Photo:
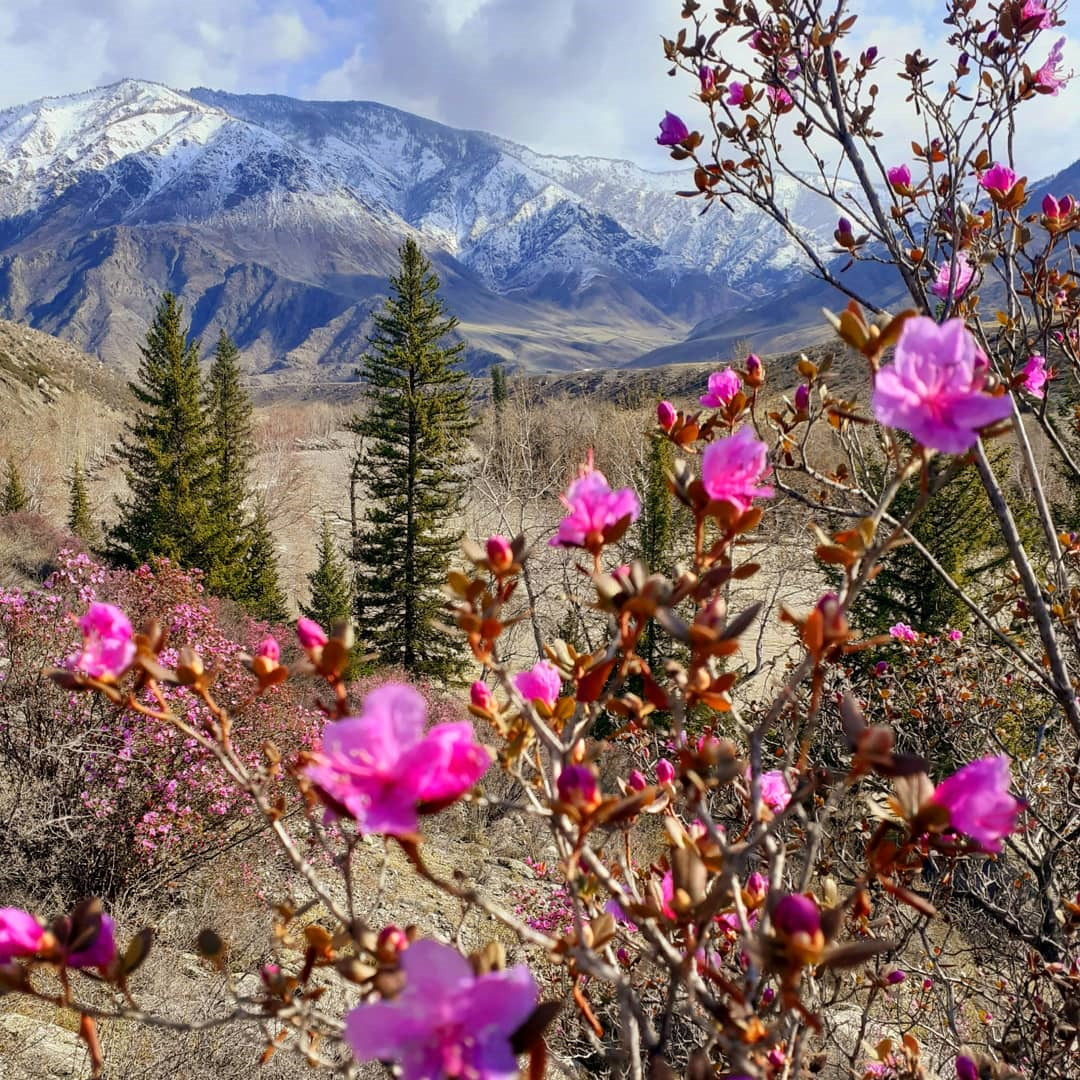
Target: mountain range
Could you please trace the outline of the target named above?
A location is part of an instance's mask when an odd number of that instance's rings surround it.
[[[371,311],[384,297],[403,237],[413,235],[435,264],[449,309],[459,317],[470,367],[479,371],[497,359],[518,370],[569,370],[712,358],[746,333],[762,351],[795,328],[794,313],[807,314],[817,302],[798,249],[777,225],[747,206],[701,213],[702,202],[675,196],[687,183],[686,170],[650,172],[623,160],[543,155],[493,135],[451,128],[375,102],[306,102],[276,95],[236,95],[200,88],[182,92],[149,82],[128,80],[80,94],[0,110],[0,315],[63,338],[129,373],[160,293],[168,288],[183,299],[195,333],[210,341],[222,327],[233,336],[255,370],[280,385],[347,378],[363,350]],[[830,246],[835,212],[793,180],[781,179],[783,201],[823,250]],[[775,304],[794,289],[803,303]]]

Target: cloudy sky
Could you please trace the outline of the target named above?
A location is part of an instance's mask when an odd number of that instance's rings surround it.
[[[652,140],[664,108],[694,116],[686,81],[667,78],[658,39],[679,29],[681,0],[230,0],[190,0],[163,8],[158,0],[4,0],[0,6],[0,107],[86,89],[131,75],[181,88],[199,85],[242,92],[278,92],[302,97],[380,100],[454,125],[488,130],[544,151],[626,157],[660,169],[669,164]],[[1032,177],[1057,171],[1080,154],[1080,79],[1058,98],[1043,98],[1028,109],[1029,125],[1020,149]],[[855,0],[851,9],[866,12],[857,29],[857,44],[878,43],[886,55],[932,44],[939,35],[942,0],[908,0],[898,21],[894,0]],[[901,114],[899,81],[889,76],[898,67],[894,58],[879,69],[886,113]],[[917,132],[903,132],[895,143],[898,155]]]

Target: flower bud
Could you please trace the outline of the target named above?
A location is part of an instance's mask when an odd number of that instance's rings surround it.
[[[494,699],[488,687],[482,681],[478,680],[473,682],[470,688],[470,701],[472,705],[479,709],[487,711],[491,711],[494,705]]]
[[[674,781],[676,773],[675,769],[671,762],[665,759],[661,759],[657,762],[656,769],[656,776],[658,784],[668,784]]]
[[[796,391],[794,400],[796,411],[801,413],[807,411],[809,405],[810,393],[810,389],[808,385],[804,384],[800,384]]]
[[[761,1001],[763,1005],[768,1006],[775,1000],[775,989],[772,987],[767,987],[762,991]]]
[[[773,911],[772,916],[773,924],[778,932],[788,937],[803,934],[812,939],[821,930],[820,915],[817,906],[813,900],[801,894],[790,894],[780,899]]]
[[[758,907],[763,903],[768,891],[768,881],[760,872],[755,871],[748,877],[744,891],[746,898],[749,902],[749,906]]]
[[[906,973],[903,971],[898,969],[890,972],[886,977],[887,984],[892,985],[897,985],[903,983],[906,979]]]
[[[486,554],[491,569],[497,573],[507,570],[513,563],[513,554],[510,542],[504,537],[500,535],[492,535],[486,542]]]
[[[327,644],[328,639],[321,626],[313,620],[306,618],[297,619],[296,630],[298,639],[301,646],[306,650],[320,649]]]
[[[275,663],[280,660],[280,646],[276,639],[272,636],[267,636],[257,645],[255,655],[259,657],[263,657]]]
[[[1052,194],[1048,193],[1043,197],[1042,204],[1042,211],[1045,216],[1049,218],[1059,218],[1061,215],[1061,209],[1058,201]]]
[[[601,800],[595,775],[589,767],[582,765],[569,765],[562,770],[557,781],[557,790],[560,801],[583,810],[593,809]]]
[[[976,1063],[969,1057],[965,1055],[960,1055],[956,1058],[955,1065],[957,1080],[979,1080],[979,1072]]]
[[[666,431],[670,430],[676,422],[677,417],[677,413],[671,402],[664,400],[657,405],[657,419],[660,427]]]
[[[644,790],[647,786],[647,782],[645,777],[638,769],[632,770],[627,778],[627,788],[632,791],[637,792]]]
[[[747,384],[752,387],[759,387],[765,384],[765,374],[763,364],[760,358],[755,354],[751,354],[746,358]]]
[[[406,949],[409,943],[405,932],[398,926],[391,924],[384,927],[378,934],[376,946],[377,952],[380,956],[397,954]]]

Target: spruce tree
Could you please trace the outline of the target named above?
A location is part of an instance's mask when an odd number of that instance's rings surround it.
[[[283,622],[289,617],[287,600],[280,584],[276,549],[264,504],[261,499],[256,501],[254,516],[247,534],[241,582],[236,598],[252,616],[270,622]]]
[[[492,389],[492,402],[497,411],[507,402],[509,395],[508,384],[505,371],[500,364],[494,364],[490,369]]]
[[[641,514],[637,522],[639,557],[650,573],[671,574],[673,561],[674,507],[666,476],[674,467],[674,446],[668,439],[650,438],[646,460]],[[651,669],[660,658],[662,644],[655,621],[650,620],[643,633],[638,650]]]
[[[307,578],[310,588],[310,601],[309,605],[299,604],[301,613],[326,628],[331,628],[336,622],[350,618],[352,608],[352,592],[348,564],[341,554],[327,518],[324,515],[317,552],[317,567]]]
[[[30,506],[30,500],[22,479],[13,458],[9,456],[6,461],[4,486],[0,496],[0,515],[14,514],[28,510]]]
[[[438,293],[439,281],[412,238],[400,248],[400,272],[390,280],[392,294],[374,318],[374,328],[359,370],[368,382],[369,412],[353,420],[351,429],[365,437],[364,479],[370,506],[354,540],[356,615],[361,638],[384,663],[400,665],[418,674],[447,678],[460,670],[463,658],[455,639],[437,627],[443,605],[440,590],[460,539],[460,517],[466,474],[467,437],[471,427],[465,375],[457,366],[465,345],[446,343],[458,321],[447,314]]]
[[[249,539],[245,506],[249,495],[251,462],[254,451],[251,401],[240,382],[239,351],[223,329],[219,336],[205,385],[204,406],[208,432],[208,459],[213,471],[210,492],[210,511],[214,532],[213,556],[206,568],[208,590],[219,595],[239,600],[244,590],[246,554]]]
[[[183,309],[171,292],[163,295],[143,346],[137,381],[129,384],[138,404],[134,417],[129,421],[119,447],[129,491],[128,499],[120,501],[120,518],[110,533],[111,547],[120,560],[137,566],[152,556],[166,556],[183,566],[207,569],[216,543],[210,505],[214,471],[208,453],[208,440],[201,399],[198,346],[182,323]]]
[[[72,534],[78,537],[91,546],[97,542],[98,534],[92,518],[84,471],[81,459],[77,457],[73,462],[70,487],[67,525]]]

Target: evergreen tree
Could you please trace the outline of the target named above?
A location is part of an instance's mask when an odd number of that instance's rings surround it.
[[[205,386],[204,405],[209,438],[208,458],[213,470],[210,494],[210,510],[214,531],[214,555],[206,568],[208,589],[215,594],[240,599],[245,587],[246,551],[249,539],[245,507],[249,494],[250,466],[254,451],[251,400],[240,384],[239,351],[223,329],[219,336]]]
[[[446,677],[461,669],[462,657],[456,641],[436,626],[443,605],[440,590],[460,538],[460,512],[464,492],[467,439],[471,427],[465,375],[456,365],[464,349],[463,343],[444,344],[458,322],[446,313],[438,294],[439,281],[412,238],[400,248],[400,272],[391,279],[392,294],[378,314],[360,369],[368,383],[369,412],[352,421],[352,429],[365,437],[364,476],[370,506],[354,540],[356,611],[361,637],[384,663],[401,665],[415,673]]]
[[[9,456],[6,461],[4,486],[0,498],[0,515],[14,514],[28,510],[30,506],[30,499],[13,458]]]
[[[302,614],[329,629],[337,622],[349,618],[352,610],[352,591],[347,563],[340,554],[337,543],[326,517],[324,515],[317,552],[318,562],[315,570],[308,575],[311,597],[309,605],[299,605]]]
[[[129,491],[128,500],[120,502],[120,519],[111,531],[111,545],[117,557],[134,566],[153,556],[166,556],[184,566],[210,570],[216,541],[210,508],[214,471],[208,453],[208,440],[201,399],[198,347],[182,324],[182,307],[170,292],[163,295],[141,351],[137,382],[129,384],[138,404],[135,416],[129,422],[119,447]]]
[[[73,464],[70,487],[67,525],[72,534],[77,536],[89,545],[94,545],[99,537],[92,518],[84,471],[81,459],[76,458]]]
[[[247,534],[243,567],[242,585],[236,598],[252,616],[270,622],[284,622],[289,616],[286,597],[280,584],[276,550],[264,504],[261,499],[256,501],[254,517]]]
[[[497,411],[505,404],[509,396],[508,383],[505,371],[500,364],[495,364],[490,368],[492,396],[492,402]]]
[[[674,468],[674,445],[667,439],[651,438],[648,445],[641,512],[637,525],[640,558],[650,573],[670,574],[672,569],[672,550],[675,510],[665,474]],[[652,669],[660,658],[663,646],[655,621],[650,621],[643,632],[639,645],[639,652]]]

